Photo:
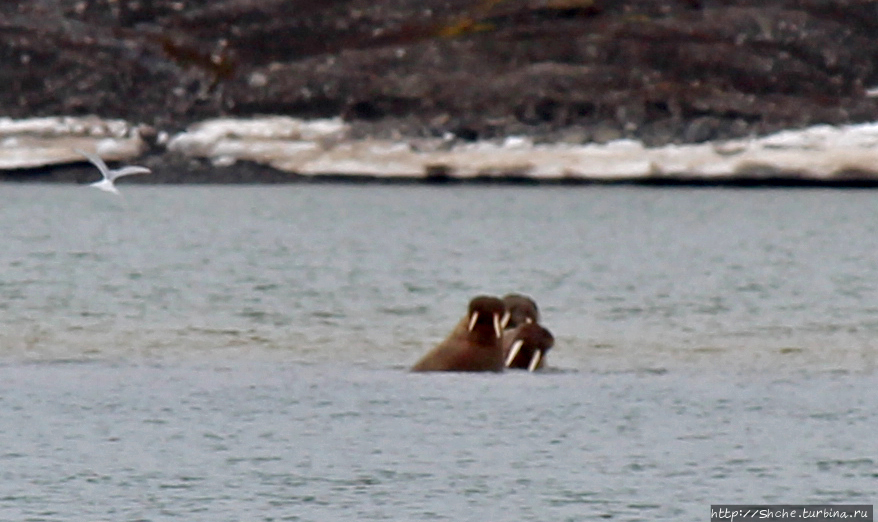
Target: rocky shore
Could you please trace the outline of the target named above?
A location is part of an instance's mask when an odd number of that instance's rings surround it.
[[[307,0],[23,0],[0,4],[0,115],[13,120],[56,116],[93,117],[128,122],[142,144],[137,153],[120,156],[145,162],[157,172],[150,181],[184,182],[287,181],[291,174],[255,160],[248,168],[217,168],[212,158],[181,154],[168,146],[172,137],[203,120],[275,115],[300,119],[336,119],[344,123],[344,140],[419,143],[441,148],[524,136],[531,144],[591,145],[633,139],[647,147],[692,144],[765,135],[787,129],[878,121],[878,100],[871,89],[878,81],[878,3],[870,0],[778,0],[770,3],[745,0],[618,0],[405,0],[316,2]],[[41,166],[7,169],[0,179],[82,180],[92,174],[67,159]]]

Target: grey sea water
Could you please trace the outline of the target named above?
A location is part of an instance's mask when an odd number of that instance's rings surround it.
[[[869,191],[775,190],[662,190],[598,187],[562,188],[346,186],[164,187],[121,186],[121,199],[80,186],[0,185],[0,520],[511,520],[706,520],[711,503],[873,503],[878,489],[878,401],[874,338],[878,332],[878,194]],[[449,331],[476,293],[524,292],[536,298],[557,341],[545,373],[411,375],[404,370]]]

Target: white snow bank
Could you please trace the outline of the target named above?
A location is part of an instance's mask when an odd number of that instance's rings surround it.
[[[0,118],[0,169],[25,169],[84,160],[81,156],[72,149],[94,150],[106,160],[122,160],[134,158],[141,154],[145,145],[141,137],[141,130],[122,120],[106,120],[91,116],[92,117],[52,117],[15,120],[8,118]]]
[[[345,140],[346,127],[338,120],[301,121],[290,118],[267,118],[246,120],[215,120],[199,124],[170,140],[169,148],[182,154],[209,159],[225,166],[239,160],[252,161],[302,175],[339,174],[379,176],[422,176],[440,170],[456,177],[493,176],[527,176],[540,179],[571,178],[612,180],[682,175],[709,179],[761,172],[791,172],[806,178],[831,179],[852,171],[878,175],[878,123],[837,127],[817,126],[797,131],[786,131],[760,138],[732,140],[720,142],[648,148],[633,140],[620,140],[604,144],[534,144],[526,138],[511,137],[501,142],[456,143],[441,139],[404,142],[377,140]]]
[[[218,119],[201,122],[176,135],[158,140],[171,151],[189,157],[206,159],[221,167],[248,160],[300,175],[344,174],[369,176],[420,177],[440,173],[462,178],[478,176],[524,176],[539,179],[578,179],[617,180],[682,176],[707,179],[789,173],[808,179],[828,180],[854,173],[878,178],[878,123],[834,127],[824,125],[798,130],[785,131],[759,138],[649,148],[634,140],[620,140],[604,144],[534,144],[529,138],[512,136],[500,141],[468,143],[447,139],[417,139],[406,141],[348,139],[349,128],[341,119],[303,120],[281,116],[245,119]],[[30,168],[82,160],[73,148],[95,150],[107,160],[132,160],[146,147],[142,137],[143,129],[119,120],[59,117],[22,120],[0,119],[0,169]]]

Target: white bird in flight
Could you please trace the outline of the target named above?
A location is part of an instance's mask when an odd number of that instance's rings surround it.
[[[103,179],[90,184],[90,186],[119,195],[119,192],[115,186],[114,182],[117,178],[128,175],[139,174],[146,174],[152,172],[148,168],[140,166],[127,166],[117,169],[111,170],[99,156],[79,149],[73,149],[88,159],[92,164],[96,166],[103,175]]]

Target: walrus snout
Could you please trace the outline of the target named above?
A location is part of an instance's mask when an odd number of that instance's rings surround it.
[[[507,348],[504,360],[504,367],[526,369],[532,372],[542,367],[546,354],[554,344],[554,339],[551,333],[545,328],[536,323],[526,323],[514,329],[507,331],[505,335],[504,344]]]
[[[492,314],[492,324],[494,329],[495,337],[501,339],[504,326],[506,320],[505,315],[502,319],[497,313]],[[468,331],[472,332],[478,322],[479,316],[479,312],[477,311],[471,314],[468,325]]]
[[[471,300],[469,307],[469,314],[468,331],[473,332],[477,327],[477,325],[491,326],[493,329],[494,337],[498,339],[502,338],[503,332],[505,325],[508,320],[507,316],[508,312],[504,303],[500,300],[494,297],[488,296],[479,296]]]

